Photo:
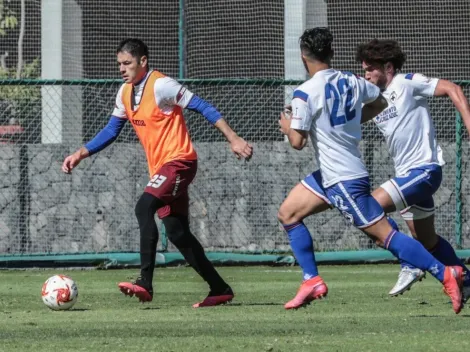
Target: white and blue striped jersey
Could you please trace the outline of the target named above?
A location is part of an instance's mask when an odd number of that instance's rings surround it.
[[[426,98],[433,96],[439,79],[425,77],[420,74],[396,74],[392,81],[382,94],[387,99],[389,106],[373,120],[384,136],[390,153],[394,161],[396,176],[404,176],[409,170],[427,165],[443,165],[442,152],[436,141],[434,126],[430,116],[429,108]]]
[[[359,149],[359,143],[361,139],[361,119],[362,105],[376,100],[380,93],[379,88],[363,79],[348,72],[343,72],[332,69],[326,69],[318,72],[310,79],[297,88],[294,92],[292,103],[292,113],[291,128],[298,130],[309,131],[314,150],[316,161],[321,172],[323,187],[327,188],[339,182],[369,176],[362,159]]]

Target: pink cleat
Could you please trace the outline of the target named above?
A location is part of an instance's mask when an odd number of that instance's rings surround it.
[[[463,296],[462,292],[463,288],[463,271],[462,267],[458,266],[448,266],[445,268],[443,284],[444,286],[443,290],[445,294],[449,296],[451,300],[454,312],[458,315],[463,307]]]
[[[132,297],[135,295],[138,298],[141,303],[147,302],[151,302],[153,298],[153,292],[152,290],[148,290],[145,288],[139,285],[135,282],[134,283],[128,282],[122,282],[117,285],[124,295]]]
[[[316,276],[316,277],[306,280],[302,283],[295,297],[290,301],[285,304],[284,309],[297,309],[305,306],[309,304],[314,300],[323,298],[327,296],[328,292],[328,288],[320,276]]]
[[[205,299],[201,302],[194,304],[193,307],[194,308],[210,307],[225,304],[231,302],[234,297],[234,293],[230,287],[220,294],[216,294],[211,291]]]

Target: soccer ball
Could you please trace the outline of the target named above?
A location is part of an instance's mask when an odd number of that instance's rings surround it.
[[[53,310],[67,310],[71,308],[76,302],[78,298],[78,290],[77,286],[73,280],[69,277],[64,275],[54,275],[45,282],[42,287],[42,300],[46,306]]]

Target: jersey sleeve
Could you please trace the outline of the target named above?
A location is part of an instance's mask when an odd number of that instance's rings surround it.
[[[300,88],[295,90],[293,94],[292,105],[291,129],[307,131],[311,129],[313,119],[316,113],[316,109],[315,104],[312,104],[312,100],[307,93]]]
[[[169,77],[164,77],[156,80],[154,88],[154,92],[156,101],[159,107],[166,107],[178,105],[182,108],[186,108],[194,94],[186,88],[175,80]]]
[[[413,96],[418,97],[430,97],[434,96],[434,93],[439,79],[435,78],[429,78],[421,74],[417,74],[409,73],[404,76],[404,81],[406,85],[412,88],[413,92]]]
[[[116,96],[115,105],[115,106],[111,115],[114,116],[121,118],[127,118],[126,111],[122,100],[122,96],[123,90],[125,85],[123,84],[120,88]]]
[[[360,76],[358,79],[359,80],[359,84],[361,87],[363,102],[365,104],[371,103],[377,99],[380,93],[380,89],[375,85],[369,82]]]

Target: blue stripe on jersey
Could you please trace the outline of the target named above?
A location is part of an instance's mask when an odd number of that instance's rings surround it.
[[[412,79],[414,75],[414,73],[409,73],[405,75],[405,79],[412,80]]]
[[[299,90],[295,90],[293,96],[293,98],[298,98],[306,102],[307,102],[308,96],[308,94],[304,92]]]

